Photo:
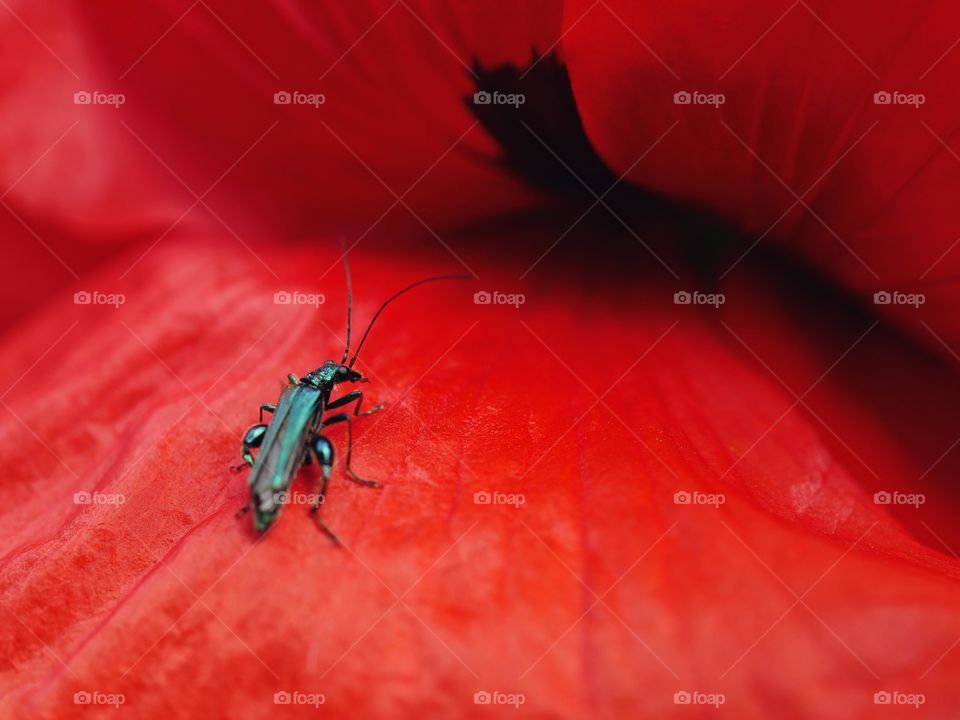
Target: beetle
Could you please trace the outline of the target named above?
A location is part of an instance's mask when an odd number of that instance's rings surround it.
[[[363,398],[362,390],[354,390],[331,400],[334,389],[342,383],[366,383],[370,380],[352,368],[377,318],[392,301],[420,285],[441,280],[470,279],[465,275],[443,275],[424,278],[395,293],[384,302],[373,316],[349,362],[352,310],[352,290],[349,263],[345,250],[343,257],[347,281],[347,308],[346,341],[341,361],[327,360],[321,366],[301,377],[291,372],[276,404],[264,403],[260,406],[259,423],[249,428],[243,438],[241,453],[243,463],[230,469],[238,472],[247,467],[252,468],[248,478],[250,501],[236,514],[241,515],[252,509],[254,529],[262,533],[269,529],[276,520],[289,488],[300,467],[315,458],[323,474],[311,510],[318,526],[339,546],[339,538],[323,523],[318,511],[325,498],[334,460],[334,445],[321,433],[325,427],[340,423],[347,424],[347,447],[345,468],[348,479],[363,486],[381,488],[381,483],[360,477],[351,467],[352,449],[352,418],[370,415],[382,409],[382,403],[368,410],[360,411]],[[346,408],[352,404],[353,409],[328,416],[328,411]],[[269,424],[264,423],[264,411],[273,414]],[[256,458],[251,452],[258,448]]]

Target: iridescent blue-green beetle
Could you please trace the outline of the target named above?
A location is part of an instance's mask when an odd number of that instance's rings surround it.
[[[289,385],[283,389],[276,405],[265,403],[260,406],[260,422],[247,430],[242,443],[242,464],[231,468],[236,472],[248,466],[252,468],[249,478],[250,500],[237,515],[252,509],[255,530],[263,533],[275,522],[293,480],[301,465],[310,463],[312,454],[322,470],[322,481],[311,510],[319,527],[338,545],[338,537],[321,521],[318,511],[325,498],[334,460],[334,449],[330,440],[321,434],[323,428],[338,423],[347,423],[347,448],[345,469],[349,479],[358,484],[375,488],[383,487],[379,482],[361,478],[351,467],[352,445],[352,417],[374,414],[382,408],[382,403],[369,410],[360,412],[363,395],[361,390],[353,390],[331,401],[332,390],[341,382],[361,383],[369,380],[353,368],[364,342],[378,317],[392,300],[418,286],[430,282],[449,279],[470,279],[463,275],[434,276],[419,280],[389,297],[375,313],[348,365],[351,332],[352,292],[349,264],[345,251],[343,256],[347,280],[347,317],[345,349],[340,364],[330,359],[304,377],[288,374]],[[324,416],[328,411],[346,407],[354,402],[353,413],[345,412]],[[273,414],[269,425],[263,422],[264,410]],[[259,448],[256,458],[250,451]]]

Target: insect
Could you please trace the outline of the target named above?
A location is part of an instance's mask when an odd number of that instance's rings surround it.
[[[347,424],[347,446],[345,468],[348,479],[360,485],[375,488],[383,487],[379,482],[362,478],[352,468],[352,418],[370,415],[382,409],[382,403],[368,410],[360,411],[363,398],[362,390],[354,390],[331,400],[334,389],[342,383],[365,383],[369,380],[353,368],[362,347],[378,317],[393,300],[420,285],[440,280],[469,279],[466,275],[431,276],[417,281],[389,297],[374,314],[349,362],[352,312],[352,288],[348,258],[345,251],[343,257],[347,281],[347,307],[346,342],[341,362],[327,360],[318,368],[301,377],[292,373],[276,404],[264,403],[260,405],[260,422],[249,428],[243,439],[241,452],[243,463],[230,469],[239,471],[249,466],[250,501],[238,512],[238,516],[252,509],[254,527],[259,532],[265,532],[276,520],[289,488],[301,465],[311,463],[311,455],[321,468],[322,477],[311,510],[318,525],[336,545],[340,539],[323,523],[318,511],[325,498],[334,460],[334,445],[321,433],[325,427],[340,423]],[[264,423],[263,411],[273,414],[271,423]],[[331,410],[344,409],[351,405],[353,410],[328,415]],[[259,448],[256,458],[251,452]]]

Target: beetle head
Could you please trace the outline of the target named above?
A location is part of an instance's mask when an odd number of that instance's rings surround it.
[[[268,530],[276,520],[281,506],[271,500],[266,502],[259,498],[255,498],[252,503],[254,528],[258,533],[262,533]]]
[[[288,496],[285,490],[277,491],[269,489],[264,492],[254,492],[251,501],[255,529],[261,533],[269,529],[277,519],[281,507],[287,502]]]
[[[269,510],[262,510],[256,507],[253,514],[254,526],[257,532],[262,533],[270,528],[277,518],[279,507],[274,507]]]
[[[355,383],[367,381],[360,372],[354,370],[348,366],[340,364],[335,370],[334,383],[349,382]]]

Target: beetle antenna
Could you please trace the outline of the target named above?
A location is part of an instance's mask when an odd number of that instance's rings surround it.
[[[346,362],[349,352],[351,333],[352,301],[352,286],[351,275],[348,256],[348,250],[345,245],[343,238],[341,236],[340,241],[341,248],[343,252],[342,257],[346,275],[347,297],[346,343],[341,364],[342,365]]]
[[[443,280],[468,280],[473,278],[468,275],[443,275],[441,276],[434,276],[422,279],[414,283],[399,291],[386,300],[380,307],[371,320],[363,335],[355,353],[349,363],[349,367],[352,368],[369,333],[377,319],[386,307],[395,299],[416,287],[426,283]]]

